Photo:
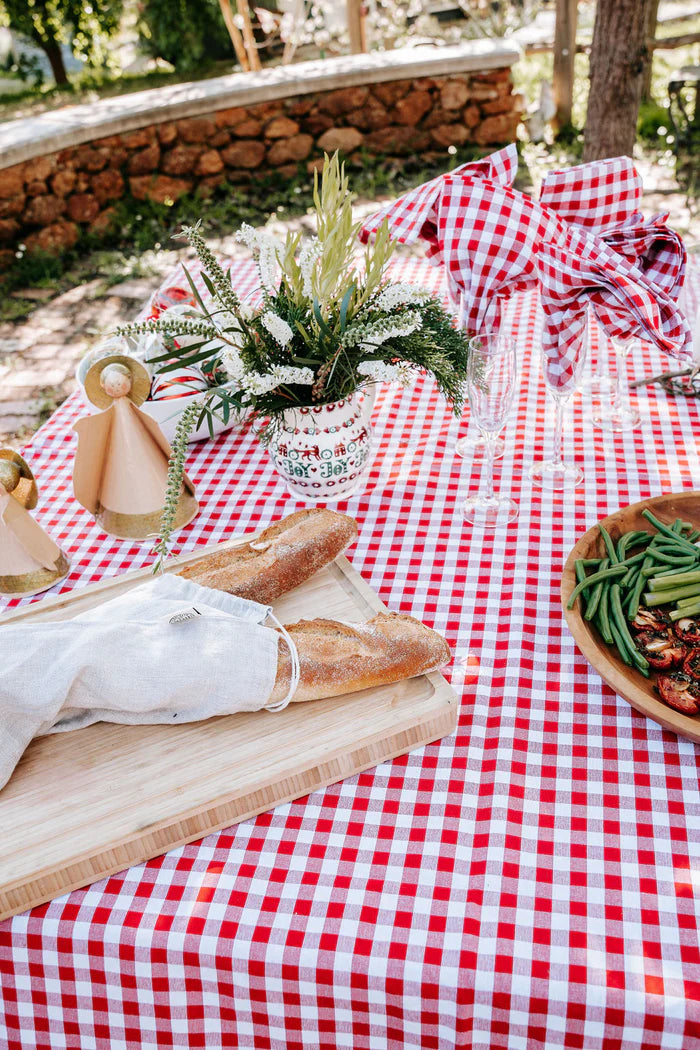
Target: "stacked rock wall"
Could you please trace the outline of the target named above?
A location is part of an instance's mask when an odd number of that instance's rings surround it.
[[[339,150],[347,156],[359,150],[394,157],[443,153],[449,146],[496,145],[513,140],[520,114],[520,97],[513,94],[509,67],[485,72],[400,80],[345,88],[224,109],[206,115],[165,122],[109,136],[0,169],[0,269],[10,268],[17,250],[58,252],[74,246],[83,230],[98,236],[110,228],[116,202],[125,197],[170,202],[200,187],[203,192],[223,182],[249,182],[257,174],[278,171],[293,176],[301,163],[312,171],[325,153]]]

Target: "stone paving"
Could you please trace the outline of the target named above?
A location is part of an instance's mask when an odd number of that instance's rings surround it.
[[[155,255],[147,277],[131,278],[107,288],[104,278],[92,279],[37,305],[26,319],[0,323],[0,446],[19,447],[77,386],[74,376],[76,365],[89,348],[121,324],[133,319],[142,305],[179,261],[193,258],[191,250],[184,248],[177,251],[164,251]],[[689,251],[700,252],[700,230],[670,172],[639,163],[647,190],[644,202],[645,214],[670,211],[670,223],[684,235]],[[210,243],[216,254],[223,256],[242,256],[248,251],[228,236]],[[273,231],[282,237],[288,227],[311,229],[308,216],[272,224]],[[361,201],[357,207],[358,214],[369,215],[378,205],[378,201]],[[42,289],[18,293],[27,298],[44,297]],[[410,249],[399,246],[401,251],[422,251],[420,245]]]

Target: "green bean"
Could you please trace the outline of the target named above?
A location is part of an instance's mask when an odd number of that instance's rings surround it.
[[[635,546],[648,543],[652,541],[654,537],[654,535],[644,530],[636,530],[631,533],[635,538],[634,541],[630,541],[628,545]]]
[[[622,563],[625,559],[625,553],[626,549],[630,544],[635,534],[631,532],[630,533],[626,533],[621,536],[618,542],[616,552],[618,561]]]
[[[696,562],[692,561],[688,561],[685,566],[681,562],[674,566],[663,569],[659,569],[659,562],[647,569],[642,569],[643,574],[654,579],[668,577],[679,574],[678,570],[685,567],[689,568]]]
[[[697,559],[689,558],[686,552],[680,552],[672,555],[664,552],[660,549],[658,549],[653,552],[654,559],[658,562],[669,565],[676,565],[682,563],[693,563],[697,561]]]
[[[603,640],[610,645],[614,644],[609,617],[609,586],[604,586],[600,599],[596,619],[596,624]]]
[[[586,574],[585,567],[584,563],[582,559],[578,559],[575,563],[574,568],[576,578],[578,583],[579,583],[586,579]]]
[[[636,583],[628,606],[627,615],[629,620],[632,621],[636,618],[638,611],[641,598],[646,581],[645,574],[645,569],[652,568],[652,558],[648,554],[642,565],[642,569]]]
[[[610,588],[611,627],[616,629],[633,662],[644,673],[648,673],[648,662],[637,648],[628,630],[621,604],[619,584],[613,583]]]
[[[681,519],[677,518],[671,527],[671,530],[678,535],[682,534],[683,528],[683,523]]]
[[[642,551],[625,559],[623,563],[628,566],[633,566],[637,564],[642,562],[647,555],[645,551]]]
[[[592,558],[590,559],[578,559],[577,564],[579,563],[584,566],[584,568],[598,567],[603,559],[597,558]]]
[[[615,564],[608,568],[594,573],[578,583],[572,592],[567,604],[567,609],[572,609],[579,594],[583,591],[603,580],[614,578],[626,574],[628,570],[626,566],[622,564]]]
[[[620,579],[620,586],[621,590],[626,592],[636,584],[638,576],[641,571],[641,567],[637,565],[633,565],[625,576]]]
[[[685,537],[689,542],[694,543],[700,538],[700,530],[694,529]]]
[[[659,532],[669,537],[676,542],[679,547],[686,549],[696,555],[699,549],[694,546],[683,537],[674,532],[671,528],[659,520],[646,508],[642,514]]]
[[[612,565],[618,564],[619,559],[612,540],[609,534],[603,525],[599,523],[599,530],[602,536],[608,557]]]
[[[700,559],[700,549],[695,548],[695,554],[694,555],[688,550],[684,548],[681,551],[676,545],[661,543],[655,548],[655,552],[658,552],[662,554],[687,557],[689,558],[694,557],[696,560]]]
[[[590,621],[595,617],[600,601],[601,596],[603,589],[606,585],[603,579],[593,588],[593,591],[587,596],[586,609],[584,616],[585,620]],[[600,566],[601,570],[607,569],[609,565],[609,559],[606,558],[601,561]]]
[[[618,629],[614,621],[611,618],[610,625],[613,642],[619,654],[626,665],[632,666],[633,661],[621,637]]]

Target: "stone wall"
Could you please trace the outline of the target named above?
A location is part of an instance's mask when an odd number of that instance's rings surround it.
[[[520,96],[513,95],[510,68],[498,68],[483,72],[382,82],[222,109],[207,115],[172,120],[97,139],[0,169],[0,269],[8,270],[21,243],[27,251],[59,252],[75,245],[83,230],[100,237],[113,222],[115,203],[125,197],[167,202],[198,189],[204,194],[223,182],[250,183],[257,174],[276,171],[293,176],[302,164],[310,171],[321,162],[323,153],[339,150],[347,156],[363,148],[371,153],[394,157],[445,152],[449,146],[495,146],[514,139],[520,112]]]

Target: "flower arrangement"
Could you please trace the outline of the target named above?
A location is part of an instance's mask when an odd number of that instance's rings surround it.
[[[288,409],[333,403],[377,382],[396,381],[408,386],[420,372],[429,372],[458,415],[462,410],[468,353],[467,338],[433,295],[409,285],[386,282],[385,272],[394,247],[385,224],[357,267],[355,257],[360,223],[353,221],[348,179],[336,155],[325,159],[322,174],[314,183],[317,235],[303,242],[301,234],[289,232],[283,244],[266,231],[243,225],[237,237],[251,249],[258,268],[262,293],[255,302],[241,300],[203,238],[198,224],[182,231],[199,258],[203,282],[211,300],[205,303],[188,272],[187,276],[198,305],[188,311],[179,310],[117,330],[119,335],[141,339],[158,334],[167,349],[153,360],[162,372],[194,364],[211,374],[225,373],[230,385],[212,388],[200,406],[181,420],[173,444],[172,489],[178,491],[188,433],[216,414],[227,423],[233,412],[249,412],[261,441],[270,442]],[[167,523],[164,518],[160,545],[161,555],[167,548]]]

